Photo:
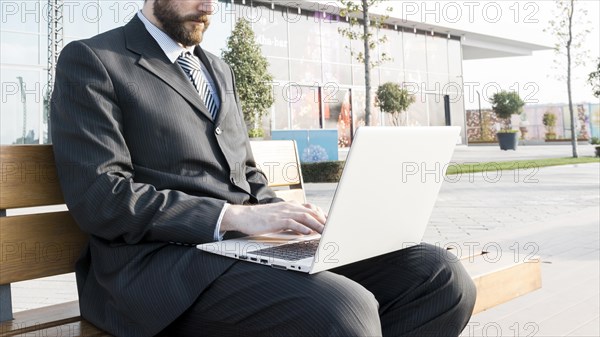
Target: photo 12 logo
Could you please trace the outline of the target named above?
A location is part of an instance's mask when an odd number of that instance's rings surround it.
[[[460,163],[450,162],[443,165],[439,162],[403,162],[400,167],[391,170],[403,183],[414,182],[424,183],[433,182],[438,183],[442,181],[446,183],[458,183],[466,179],[469,183],[473,183],[482,179],[487,183],[498,183],[504,178],[512,177],[513,183],[539,183],[539,180],[535,177],[539,170],[538,166],[532,163],[530,164],[515,163],[514,166],[506,167],[502,167],[500,163],[490,162],[485,163],[471,162]]]
[[[527,322],[523,323],[519,322],[507,323],[500,324],[499,322],[490,322],[482,323],[474,321],[470,321],[465,328],[460,336],[469,337],[497,337],[504,336],[527,337],[532,337],[536,336],[540,329],[539,323],[531,322]]]
[[[540,103],[536,97],[540,90],[540,86],[535,82],[528,82],[524,83],[514,82],[508,87],[496,82],[460,82],[456,81],[440,82],[424,82],[404,81],[401,86],[421,102],[427,102],[427,97],[433,95],[436,103],[442,102],[442,96],[449,96],[450,102],[457,103],[464,99],[466,103],[474,103],[481,99],[488,103],[492,103],[491,98],[495,94],[505,90],[517,92],[525,103],[531,104]]]
[[[484,1],[400,1],[399,6],[400,15],[404,22],[412,21],[438,23],[438,24],[463,22],[474,23],[482,22],[493,23],[497,23],[503,19],[510,20],[516,23],[522,23],[539,24],[538,16],[540,8],[538,3],[531,1],[527,2],[523,1],[504,2]]]
[[[97,23],[104,19],[106,22],[121,23],[127,23],[135,14],[141,10],[142,1],[106,1],[102,0],[97,2],[93,1],[60,1],[52,5],[46,1],[41,2],[37,1],[2,1],[0,9],[2,10],[1,21],[3,24],[10,23],[49,23],[52,14],[51,10],[58,10],[62,14],[61,18],[63,23]]]

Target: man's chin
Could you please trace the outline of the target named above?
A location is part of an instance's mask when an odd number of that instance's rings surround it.
[[[179,38],[175,38],[173,39],[186,47],[189,47],[197,45],[203,40],[203,33],[199,31],[195,31],[193,32],[189,32],[183,35],[182,36],[181,34]]]
[[[194,42],[193,46],[194,45],[197,45],[201,43],[203,40],[203,36],[205,35],[201,32],[197,33],[196,32],[193,36],[192,42]]]
[[[195,29],[189,30],[187,35],[184,39],[184,42],[178,41],[181,43],[188,46],[197,45],[201,43],[203,39],[204,33],[207,29],[209,25],[195,25]]]

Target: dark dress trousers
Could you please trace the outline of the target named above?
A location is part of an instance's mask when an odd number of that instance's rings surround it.
[[[187,309],[211,283],[232,265],[234,261],[174,243],[194,244],[213,241],[215,227],[224,203],[241,204],[276,201],[275,196],[266,186],[266,177],[256,169],[248,142],[246,130],[231,68],[215,56],[196,48],[196,52],[217,83],[221,104],[216,121],[212,120],[199,95],[178,64],[171,63],[139,19],[135,16],[127,25],[89,39],[68,44],[61,53],[57,68],[51,110],[52,136],[60,180],[66,203],[79,226],[90,235],[89,244],[75,267],[82,315],[97,326],[117,335],[130,336],[149,336],[157,333]]]

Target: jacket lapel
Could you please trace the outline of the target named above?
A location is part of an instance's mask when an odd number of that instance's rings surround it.
[[[139,18],[136,15],[125,27],[125,36],[128,49],[140,55],[137,64],[155,75],[165,83],[176,91],[191,104],[212,121],[211,115],[199,95],[194,86],[178,64],[170,62],[158,44],[148,32]]]

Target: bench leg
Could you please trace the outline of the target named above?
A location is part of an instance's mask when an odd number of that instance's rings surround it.
[[[6,284],[4,285],[0,285],[0,322],[8,321],[13,319],[12,311],[12,307],[11,290],[10,284]]]

